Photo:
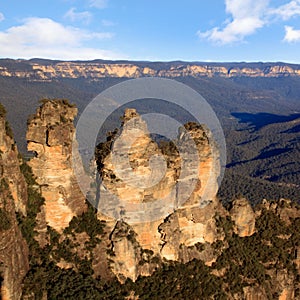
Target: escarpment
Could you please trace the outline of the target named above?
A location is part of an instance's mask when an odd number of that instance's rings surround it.
[[[16,212],[24,216],[26,215],[27,195],[27,189],[25,180],[20,170],[20,160],[18,155],[18,151],[13,139],[12,133],[5,118],[5,109],[0,105],[0,193],[0,298],[4,300],[16,300],[21,298],[22,292],[22,281],[29,268],[28,261],[28,247],[19,229],[16,216]]]
[[[45,100],[42,106],[38,108],[35,115],[31,116],[28,122],[28,128],[26,137],[28,142],[28,150],[33,152],[35,157],[30,160],[29,164],[36,178],[37,182],[40,186],[42,196],[45,198],[45,202],[39,215],[40,223],[44,223],[60,232],[67,226],[73,217],[81,214],[86,209],[84,196],[81,192],[76,180],[72,167],[72,144],[75,132],[73,121],[77,113],[77,109],[66,100]]]
[[[300,76],[300,69],[299,65],[286,64],[280,63],[238,63],[230,65],[222,63],[204,63],[170,62],[165,65],[148,62],[142,63],[126,61],[124,62],[91,61],[81,62],[68,61],[62,62],[52,61],[38,62],[22,60],[23,61],[15,61],[7,65],[4,60],[2,64],[0,63],[0,76],[5,77],[10,77],[25,78],[31,81],[51,81],[60,78],[88,78],[92,80],[97,80],[101,78],[113,77],[118,78],[137,78],[147,76],[166,77],[173,78],[185,76],[200,77],[222,77],[226,78],[243,77],[254,77],[252,78],[262,77],[271,78],[292,76],[296,77]],[[26,64],[26,70],[23,69]]]

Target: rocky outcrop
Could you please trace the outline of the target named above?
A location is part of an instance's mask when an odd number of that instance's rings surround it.
[[[217,178],[220,170],[217,152],[208,136],[208,130],[195,123],[189,123],[185,125],[185,129],[180,133],[176,142],[161,142],[159,145],[151,139],[145,123],[134,109],[127,109],[123,118],[124,123],[121,134],[114,136],[113,147],[111,143],[112,137],[108,137],[110,145],[100,144],[97,150],[98,158],[98,164],[103,181],[101,189],[103,193],[108,190],[117,198],[121,199],[122,203],[114,203],[112,199],[103,201],[101,209],[111,215],[115,214],[122,224],[129,223],[128,228],[121,231],[114,228],[111,236],[113,256],[111,257],[113,270],[118,277],[129,277],[134,281],[140,274],[150,275],[154,267],[147,262],[140,264],[142,251],[148,250],[159,260],[164,259],[186,262],[196,257],[203,260],[209,265],[215,260],[210,244],[223,237],[216,227],[215,216],[217,210],[222,215],[225,211],[215,197],[217,190]],[[160,199],[164,199],[163,205],[152,212],[148,205]],[[196,175],[195,181],[188,181],[188,177],[180,176],[185,172],[183,166]],[[166,164],[164,169],[160,160],[150,159],[158,155],[164,156]],[[188,138],[192,138],[196,145],[195,149],[189,147],[187,142]],[[186,184],[194,184],[193,189],[187,194],[187,188]],[[194,245],[207,244],[205,251]],[[133,244],[129,231],[134,233],[135,239]],[[104,154],[106,148],[113,148],[112,152]],[[144,204],[144,210],[135,204]],[[138,209],[127,212],[132,206]],[[197,159],[194,158],[192,151],[196,152]],[[115,209],[120,205],[120,213]],[[122,158],[117,160],[113,155]],[[185,159],[185,165],[181,162]],[[144,186],[150,182],[150,186]],[[179,182],[183,185],[179,188]],[[205,196],[205,201],[201,198]],[[172,209],[168,211],[170,205]]]
[[[234,201],[233,202],[233,206],[230,212],[231,219],[234,221],[235,225],[235,233],[239,235],[241,237],[251,236],[255,231],[255,214],[248,200],[247,200],[243,198],[242,199],[238,199]]]
[[[21,298],[22,292],[22,281],[29,268],[28,263],[28,250],[27,245],[18,227],[16,216],[16,211],[26,216],[27,191],[25,181],[20,169],[20,164],[18,156],[18,152],[5,118],[3,107],[1,105],[0,128],[0,280],[0,298],[4,300],[16,300]]]
[[[56,230],[60,232],[67,226],[73,217],[82,213],[86,208],[84,201],[85,199],[78,185],[72,167],[72,144],[75,132],[73,121],[77,113],[77,109],[65,100],[46,100],[40,108],[38,108],[36,114],[29,119],[28,124],[27,138],[28,142],[28,150],[33,152],[35,157],[31,159],[29,163],[36,178],[37,183],[40,185],[42,195],[45,199],[45,203],[38,217],[39,223],[43,223],[52,227]]]
[[[300,210],[295,208],[295,207],[294,203],[290,200],[286,199],[280,199],[280,201],[276,202],[271,202],[265,199],[264,199],[257,210],[256,211],[256,215],[259,216],[262,212],[264,210],[272,212],[280,217],[280,219],[286,223],[286,224],[290,225],[291,221],[297,218],[300,218]]]
[[[34,81],[50,81],[59,78],[88,78],[95,81],[99,78],[111,77],[136,78],[146,76],[151,76],[175,78],[184,76],[201,77],[211,77],[218,76],[227,78],[244,76],[251,77],[271,77],[300,76],[300,65],[268,63],[262,64],[250,64],[243,63],[230,65],[219,63],[194,63],[169,63],[165,66],[158,68],[157,65],[151,63],[117,62],[85,61],[87,62],[61,62],[49,61],[41,63],[32,61],[10,61],[10,65],[0,61],[0,76],[9,77],[25,78]],[[23,69],[26,64],[26,70]]]
[[[110,239],[112,243],[111,248],[115,257],[115,260],[112,256],[113,263],[111,265],[113,271],[119,280],[124,282],[128,278],[135,280],[139,274],[138,270],[139,262],[141,258],[141,250],[138,244],[135,239],[136,234],[126,223],[118,221],[116,224],[111,234]]]
[[[117,211],[115,206],[106,208],[115,209],[116,223],[111,218],[107,223],[111,227],[109,257],[111,270],[122,283],[128,278],[134,281],[141,275],[148,276],[164,263],[174,261],[186,263],[194,259],[202,260],[216,276],[224,277],[229,276],[242,276],[240,270],[233,275],[230,264],[235,263],[244,263],[244,255],[243,238],[247,242],[252,239],[273,247],[269,239],[268,230],[276,232],[276,215],[286,224],[292,224],[299,216],[300,209],[294,209],[290,201],[269,202],[265,201],[254,210],[246,199],[241,198],[232,202],[232,208],[227,212],[215,197],[217,190],[216,180],[219,173],[218,154],[206,128],[198,124],[190,123],[185,125],[186,132],[181,131],[178,136],[178,140],[172,142],[164,141],[156,142],[151,139],[146,124],[134,109],[127,109],[123,118],[124,123],[121,132],[109,136],[107,143],[100,144],[96,152],[98,167],[103,180],[103,190],[109,190],[126,204]],[[296,284],[295,275],[284,267],[273,267],[271,258],[263,264],[258,254],[254,256],[260,266],[269,277],[270,284],[276,288],[271,291],[259,282],[252,284],[258,270],[250,271],[249,279],[244,279],[247,284],[236,293],[228,292],[228,299],[269,299],[271,294],[278,295],[276,299],[295,299]],[[179,200],[186,194],[178,192],[173,195],[170,191],[178,184],[181,170],[181,156],[188,134],[195,141],[198,159],[197,164],[186,162],[190,169],[195,168],[197,172],[197,181],[192,192],[184,201]],[[173,203],[173,210],[163,217],[161,215],[157,218],[143,220],[142,214],[149,214],[149,210],[128,214],[125,209],[130,209],[130,205],[155,203],[159,197],[163,197],[170,192],[172,196],[169,203]],[[159,181],[147,188],[142,185],[142,175],[151,174],[152,166],[165,173]],[[166,163],[165,169],[154,160],[152,165],[148,163],[154,155],[164,155]],[[267,210],[275,214],[269,220],[259,219]],[[295,266],[299,266],[299,255],[293,250],[289,250],[294,258]],[[288,239],[290,235],[277,233],[280,240]],[[228,266],[221,268],[217,267],[225,256],[227,258],[222,263]],[[126,160],[115,160],[112,155],[118,155]],[[205,193],[207,184],[209,188],[209,198]],[[201,201],[205,194],[206,202]],[[188,157],[192,156],[187,148]],[[136,136],[136,130],[141,131]],[[129,176],[131,171],[135,176]],[[140,177],[138,184],[135,182]],[[268,251],[262,247],[263,251]]]
[[[248,300],[267,300],[268,298],[263,288],[259,287],[260,286],[256,286],[252,287],[248,286],[244,288],[243,289],[243,294],[244,292],[243,299]],[[241,299],[239,298],[234,298],[237,299]]]
[[[2,175],[6,180],[9,186],[9,189],[14,201],[17,211],[26,216],[27,192],[27,188],[25,180],[23,176],[20,171],[20,159],[18,151],[17,146],[14,141],[12,131],[8,123],[3,115],[0,119],[0,151],[2,158],[2,167],[1,169]]]
[[[192,193],[184,203],[159,226],[159,230],[163,241],[161,252],[163,258],[185,262],[195,258],[202,259],[207,265],[211,264],[214,260],[210,246],[215,241],[223,238],[222,233],[219,233],[216,226],[215,214],[226,215],[225,211],[215,196],[217,192],[217,180],[220,170],[218,158],[218,152],[209,136],[209,131],[202,126],[194,123],[189,123],[185,125],[187,132],[179,136],[179,144],[185,144],[187,135],[191,136],[195,142],[199,160],[196,166],[198,175],[198,181]],[[194,246],[202,244],[201,251],[195,251],[200,248]],[[178,194],[178,197],[186,196]],[[187,153],[192,150],[186,149]],[[178,198],[177,202],[182,201]],[[189,165],[189,169],[193,166]]]

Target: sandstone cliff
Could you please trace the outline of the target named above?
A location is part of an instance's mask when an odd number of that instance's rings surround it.
[[[233,202],[233,206],[230,212],[231,217],[235,224],[235,233],[242,237],[250,236],[254,233],[255,229],[255,214],[249,202],[245,199],[238,199],[234,201]]]
[[[18,227],[16,216],[16,211],[26,216],[27,192],[26,184],[20,169],[20,162],[18,156],[18,151],[13,139],[10,129],[5,119],[5,115],[3,107],[1,105],[0,128],[0,298],[4,300],[16,300],[21,298],[22,290],[21,284],[24,277],[29,268],[28,263],[28,250],[27,245]]]
[[[73,121],[77,113],[77,109],[64,100],[46,100],[40,108],[38,108],[36,114],[31,117],[28,122],[27,141],[28,139],[28,150],[33,152],[35,157],[30,160],[29,165],[31,166],[33,173],[37,178],[37,182],[40,186],[42,195],[45,199],[45,204],[42,208],[42,212],[38,216],[40,224],[44,224],[40,230],[46,230],[46,224],[60,232],[68,225],[73,216],[79,215],[86,209],[85,204],[85,199],[78,186],[72,167],[72,144],[75,132]]]
[[[218,76],[227,78],[244,76],[253,77],[271,77],[294,76],[300,76],[300,66],[280,63],[250,64],[243,63],[230,66],[220,63],[201,63],[169,62],[165,67],[158,68],[155,63],[115,62],[88,61],[84,62],[63,62],[47,61],[43,62],[27,61],[13,61],[8,64],[0,62],[0,76],[9,77],[25,78],[32,81],[50,81],[59,78],[89,78],[92,80],[97,80],[97,78],[113,77],[136,78],[146,76],[151,76],[175,78],[183,76],[202,77],[211,77]],[[26,70],[23,69],[26,64]]]
[[[108,190],[118,198],[122,200],[123,213],[114,212],[119,220],[117,224],[113,229],[113,220],[109,222],[112,229],[111,239],[113,255],[111,259],[113,272],[121,279],[128,277],[134,280],[140,275],[151,275],[156,265],[153,261],[160,261],[164,259],[186,262],[196,257],[211,265],[215,258],[210,245],[224,236],[217,230],[215,220],[216,211],[221,215],[227,214],[220,203],[216,200],[217,186],[217,178],[220,170],[217,151],[208,137],[207,129],[194,123],[185,124],[185,131],[180,133],[176,142],[163,142],[159,145],[151,139],[146,124],[134,109],[127,109],[123,118],[124,122],[121,133],[113,137],[115,139],[112,147],[115,155],[128,155],[129,163],[126,159],[119,162],[113,160],[112,153],[104,153],[108,145],[100,144],[97,150],[98,163],[104,186],[103,191]],[[166,169],[162,168],[160,160],[154,161],[149,167],[149,159],[156,155],[163,155],[166,161]],[[148,187],[144,187],[141,182],[147,174],[153,182],[158,176],[159,180]],[[163,198],[162,206],[151,212],[151,203]],[[184,168],[191,173],[196,172],[196,182],[188,181]],[[195,141],[196,149],[191,149],[187,144],[188,135]],[[109,210],[116,210],[117,204],[113,206],[101,207],[100,211],[105,211],[113,215]],[[194,184],[194,188],[187,194],[187,185]],[[195,162],[192,151],[196,151],[198,161]],[[146,259],[142,259],[145,252],[152,254]],[[205,250],[200,249],[199,244],[206,245]],[[159,170],[165,172],[161,179]],[[144,208],[134,205],[144,203]],[[137,210],[127,212],[132,206]],[[112,201],[104,201],[103,206]],[[186,159],[184,166],[181,160]],[[178,189],[178,183],[183,184]],[[137,136],[136,131],[141,131]],[[116,163],[122,164],[116,167]],[[109,137],[110,144],[112,137]]]

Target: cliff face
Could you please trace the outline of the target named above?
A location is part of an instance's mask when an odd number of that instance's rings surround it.
[[[46,224],[58,231],[47,228],[49,247],[36,248],[34,260],[35,264],[24,281],[23,297],[30,299],[40,294],[51,299],[63,298],[65,289],[74,296],[74,285],[102,298],[110,283],[104,283],[101,290],[102,279],[111,280],[116,276],[124,285],[112,284],[126,294],[137,298],[143,295],[143,284],[145,289],[162,288],[164,293],[170,292],[170,285],[178,295],[193,292],[198,288],[197,293],[205,292],[228,299],[275,299],[286,300],[299,298],[300,250],[299,244],[300,208],[290,201],[269,202],[265,200],[253,210],[245,198],[234,201],[230,210],[226,211],[215,197],[217,189],[216,180],[219,173],[218,153],[210,139],[208,130],[196,123],[185,124],[186,132],[181,131],[176,142],[165,141],[155,142],[149,134],[146,124],[134,109],[127,110],[123,118],[124,124],[121,132],[108,137],[107,143],[100,144],[95,152],[104,187],[123,200],[127,208],[132,204],[150,204],[170,193],[172,209],[166,215],[163,206],[156,218],[147,218],[147,210],[130,215],[121,213],[114,219],[95,212],[92,207],[85,211],[84,199],[76,183],[71,166],[71,144],[74,134],[73,120],[77,110],[65,101],[46,101],[30,120],[28,126],[28,148],[37,155],[30,162],[45,200],[45,204],[38,216],[38,233],[46,232]],[[27,194],[25,181],[20,171],[18,153],[3,116],[0,116],[0,290],[2,299],[20,299],[22,294],[22,280],[28,270],[28,249],[18,227],[15,212],[26,215]],[[195,141],[198,160],[196,164],[188,158],[185,165],[196,172],[197,180],[190,195],[181,202],[179,198],[187,195],[183,192],[169,193],[179,183],[182,171],[182,152],[187,151],[187,158],[192,157],[191,149],[184,149],[188,135]],[[164,177],[146,188],[128,175],[132,170],[138,179],[143,175],[158,177],[157,170],[164,170]],[[128,153],[128,164],[116,166],[111,153],[107,149],[117,145],[118,154]],[[159,161],[150,160],[156,155],[164,156],[167,169],[161,168]],[[201,199],[206,192],[205,185],[209,186],[209,196],[205,204]],[[139,138],[130,141],[137,126],[140,130]],[[152,274],[156,281],[153,285],[146,283],[151,282]],[[138,218],[133,223],[126,216]],[[126,282],[126,278],[131,278],[136,284]],[[130,142],[117,144],[117,139]],[[136,281],[139,275],[146,277]],[[114,296],[119,292],[110,290]],[[127,181],[122,180],[124,175]]]
[[[94,79],[108,77],[115,77],[136,78],[146,76],[168,77],[172,78],[184,76],[202,77],[200,76],[208,77],[219,76],[228,78],[244,76],[253,77],[271,77],[294,76],[300,76],[300,65],[268,64],[262,64],[258,66],[254,64],[243,64],[230,67],[224,64],[186,63],[168,63],[168,65],[159,69],[150,63],[141,64],[129,62],[120,63],[116,62],[62,62],[57,62],[39,63],[31,61],[21,61],[21,65],[18,69],[18,61],[14,61],[14,66],[0,65],[0,76],[24,78],[35,81],[36,80],[48,81],[57,78],[81,78],[79,77]],[[22,69],[26,63],[26,71]]]
[[[4,300],[15,300],[21,298],[22,290],[21,284],[24,277],[29,268],[28,263],[28,250],[27,245],[21,234],[17,224],[16,215],[17,210],[21,214],[26,215],[27,190],[24,178],[20,170],[20,164],[18,156],[18,152],[7,123],[3,114],[0,117],[0,298]]]
[[[146,209],[139,211],[130,212],[127,217],[120,214],[118,224],[112,231],[111,239],[114,256],[111,257],[113,270],[120,279],[128,277],[135,281],[138,275],[150,275],[156,265],[153,261],[159,261],[163,259],[186,262],[194,258],[202,259],[205,263],[210,264],[215,260],[214,255],[210,245],[219,239],[223,238],[222,233],[217,231],[215,219],[216,210],[221,215],[225,215],[225,211],[215,197],[217,190],[217,177],[220,171],[216,151],[208,138],[208,132],[201,126],[194,123],[189,123],[185,126],[186,132],[179,135],[177,145],[186,155],[185,168],[196,173],[196,180],[194,188],[191,193],[186,195],[186,188],[177,188],[179,181],[191,184],[186,178],[180,178],[180,173],[184,173],[181,154],[172,142],[163,142],[160,146],[150,138],[146,124],[133,109],[128,109],[123,117],[124,123],[121,133],[114,142],[114,154],[122,156],[128,155],[129,165],[127,159],[121,161],[117,167],[110,152],[105,158],[101,149],[107,147],[103,144],[98,146],[98,164],[102,166],[100,171],[103,179],[103,186],[127,204],[124,210],[135,204],[145,204],[153,203],[159,199],[166,199],[158,210],[157,215],[149,216],[152,212]],[[164,155],[166,162],[166,169],[162,169],[159,160],[152,162],[151,169],[148,161],[156,155]],[[139,186],[145,175],[153,179],[159,178],[161,179],[148,187]],[[195,141],[196,149],[184,149],[188,134]],[[205,251],[198,251],[197,244],[207,244]],[[197,151],[198,162],[193,161],[193,150]],[[201,199],[204,195],[208,197],[207,192],[210,196],[206,203],[202,203]],[[142,259],[145,252],[151,255],[146,259]],[[159,170],[165,171],[164,176],[160,178]],[[141,132],[137,137],[135,133],[137,129]],[[115,205],[106,209],[115,209]],[[173,205],[173,210],[166,210]],[[113,229],[113,220],[110,225]],[[209,185],[209,191],[205,188]]]
[[[4,117],[1,117],[0,130],[0,152],[2,156],[2,175],[6,180],[9,186],[9,189],[14,201],[16,207],[16,211],[26,216],[27,192],[27,188],[25,180],[23,176],[20,171],[20,161],[18,155],[18,151],[13,139],[13,134],[7,122]]]
[[[64,100],[58,101],[52,101],[45,101],[43,105],[38,109],[35,115],[31,117],[28,123],[27,139],[28,141],[28,150],[34,153],[35,157],[30,160],[29,165],[31,166],[33,173],[37,178],[37,182],[40,186],[42,195],[45,199],[45,203],[38,217],[40,224],[44,224],[44,231],[46,224],[60,232],[68,225],[73,216],[81,214],[86,208],[84,202],[85,199],[78,186],[72,167],[72,145],[75,129],[73,123],[74,118],[77,113],[77,109]]]

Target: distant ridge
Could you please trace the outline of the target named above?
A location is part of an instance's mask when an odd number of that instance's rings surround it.
[[[181,61],[161,62],[137,61],[128,61],[122,60],[118,61],[104,60],[80,61],[66,61],[42,59],[37,59],[26,60],[0,59],[0,77],[10,77],[25,78],[31,81],[49,81],[60,78],[85,78],[95,80],[106,77],[125,78],[152,77],[151,76],[174,78],[189,76],[194,77],[222,77],[226,78],[239,77],[286,77],[293,76],[300,77],[300,64],[292,64],[281,62],[255,62],[251,63],[241,62],[226,62],[222,63],[214,62],[185,62]]]

